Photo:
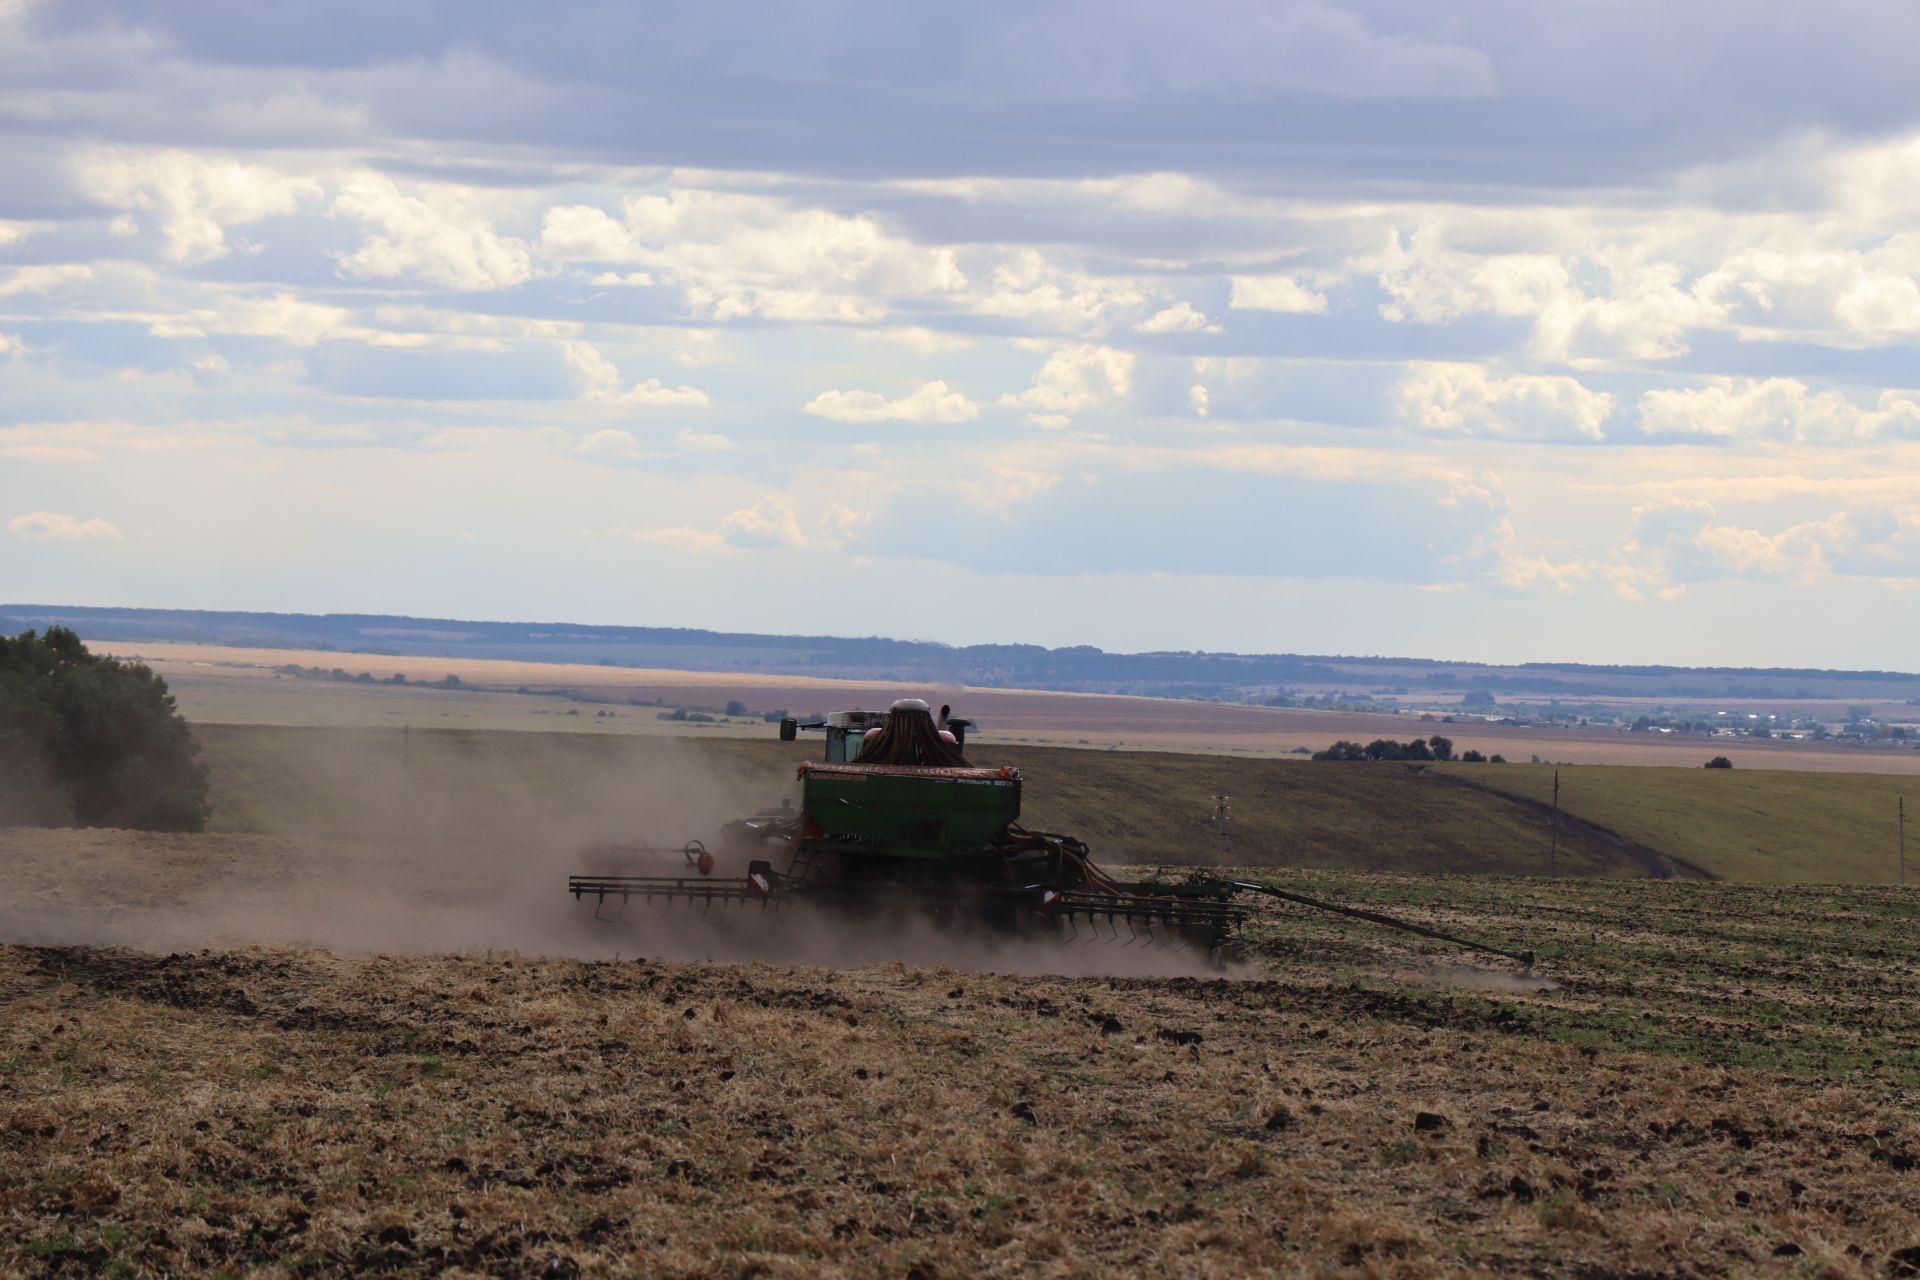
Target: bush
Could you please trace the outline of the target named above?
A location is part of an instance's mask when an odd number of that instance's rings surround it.
[[[1702,767],[1710,769],[1732,769],[1733,765],[1730,759],[1724,756],[1715,756]]]
[[[747,708],[743,701],[736,698],[727,702],[723,713],[729,717],[742,717],[748,714]]]
[[[1389,739],[1377,739],[1364,745],[1346,740],[1338,741],[1327,750],[1311,754],[1313,760],[1350,761],[1447,761],[1453,759],[1453,744],[1450,739],[1436,735],[1424,740],[1418,738],[1402,743]]]
[[[30,630],[14,638],[0,637],[0,824],[109,826],[175,831],[203,831],[209,813],[207,770],[165,684],[148,667],[90,654],[74,632],[54,626],[43,637]]]

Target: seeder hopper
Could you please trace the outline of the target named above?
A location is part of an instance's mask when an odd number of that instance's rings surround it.
[[[568,889],[576,899],[593,901],[598,918],[624,919],[635,905],[676,908],[715,920],[746,910],[779,913],[801,906],[823,910],[851,926],[923,921],[942,928],[1078,942],[1197,948],[1216,958],[1231,952],[1235,932],[1252,914],[1239,895],[1261,894],[1532,964],[1532,953],[1502,950],[1366,910],[1341,906],[1252,881],[1202,874],[1123,882],[1095,865],[1085,844],[1070,836],[1029,830],[1019,823],[1023,778],[1014,767],[974,767],[962,754],[969,723],[910,699],[896,702],[888,713],[842,712],[813,725],[782,721],[781,738],[792,742],[804,728],[825,733],[825,759],[800,764],[801,802],[727,824],[718,857],[746,868],[741,877],[715,876],[716,857],[695,841],[682,849],[691,875],[572,875]]]

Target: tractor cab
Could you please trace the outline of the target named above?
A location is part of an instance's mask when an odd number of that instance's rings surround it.
[[[827,714],[821,721],[802,723],[791,717],[780,721],[780,740],[795,741],[800,731],[821,731],[826,738],[824,762],[831,764],[850,763],[859,755],[867,733],[884,725],[889,713],[885,711],[851,710]],[[949,716],[942,726],[953,734],[956,746],[964,746],[967,733],[975,727],[974,721]]]

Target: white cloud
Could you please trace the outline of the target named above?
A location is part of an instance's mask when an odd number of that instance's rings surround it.
[[[1594,567],[1583,561],[1557,563],[1541,555],[1521,552],[1509,545],[1500,546],[1495,578],[1503,586],[1522,591],[1549,589],[1564,594],[1570,593],[1593,575]],[[1512,536],[1511,523],[1502,526],[1508,539]]]
[[[1190,410],[1196,417],[1205,418],[1209,416],[1211,411],[1210,390],[1203,384],[1194,384],[1189,388],[1188,401]]]
[[[1864,346],[1909,337],[1920,331],[1920,237],[1901,229],[1890,235],[1828,223],[1781,222],[1762,231],[1759,244],[1736,232],[1727,253],[1711,262],[1693,290],[1724,313],[1735,332],[1752,340],[1807,338],[1833,345]]]
[[[1893,437],[1920,438],[1920,392],[1883,390],[1874,409],[1861,408],[1838,391],[1813,392],[1801,381],[1791,378],[1746,379],[1718,378],[1700,387],[1650,390],[1639,399],[1639,429],[1649,436],[1675,436],[1721,441],[1754,438],[1835,443]]]
[[[1052,332],[1096,334],[1104,331],[1123,313],[1136,311],[1147,304],[1147,294],[1136,281],[1122,277],[1096,276],[1061,266],[1037,249],[1019,248],[1004,252],[987,274],[988,285],[967,294],[962,301],[966,309],[976,313],[1024,321]]]
[[[1148,319],[1134,326],[1137,332],[1156,334],[1196,332],[1200,331],[1219,332],[1220,326],[1210,325],[1205,315],[1183,300],[1158,312]]]
[[[202,337],[212,333],[277,338],[297,346],[311,346],[323,341],[352,338],[378,345],[412,346],[405,335],[394,335],[356,325],[347,309],[309,301],[289,291],[267,296],[221,290],[211,294],[212,307],[182,309],[153,320],[148,327],[153,336],[173,338]]]
[[[573,447],[573,452],[581,456],[623,460],[639,460],[651,458],[670,458],[701,454],[716,454],[736,451],[737,444],[724,435],[700,432],[683,426],[673,436],[671,450],[651,451],[645,448],[633,433],[615,428],[601,429],[581,438]]]
[[[1124,399],[1130,392],[1134,355],[1111,348],[1087,344],[1063,348],[1053,353],[1034,377],[1033,384],[1023,393],[1003,395],[998,403],[1005,407],[1028,409],[1030,422],[1049,427],[1063,426],[1073,414]]]
[[[808,541],[792,509],[779,498],[768,496],[752,506],[732,512],[722,519],[717,530],[711,531],[685,526],[636,531],[631,535],[634,541],[686,551],[712,553],[734,549],[757,550],[807,547]]]
[[[705,408],[710,406],[711,400],[703,390],[687,386],[668,387],[656,377],[634,385],[619,397],[620,402],[656,407],[676,406]]]
[[[549,209],[544,216],[539,248],[543,256],[559,262],[615,263],[633,261],[642,251],[627,226],[599,208],[590,206],[563,206]],[[596,278],[595,283],[609,282]]]
[[[1454,247],[1443,223],[1423,223],[1404,242],[1398,229],[1390,232],[1383,252],[1355,259],[1351,266],[1374,275],[1391,300],[1379,309],[1388,321],[1446,325],[1478,312],[1532,321],[1531,354],[1538,360],[1582,363],[1616,359],[1669,359],[1686,353],[1688,331],[1720,321],[1724,309],[1700,290],[1685,286],[1685,267],[1670,261],[1648,260],[1650,244],[1588,245],[1584,252],[1572,248],[1581,232],[1561,227],[1569,219],[1546,219],[1548,230],[1571,245],[1566,252],[1509,252]],[[1584,266],[1597,283],[1592,294],[1576,282],[1575,269]],[[1483,230],[1482,237],[1496,243],[1512,230],[1497,224]],[[1601,233],[1590,225],[1583,230],[1589,238]]]
[[[460,290],[499,290],[523,283],[534,276],[531,251],[524,241],[499,234],[479,209],[474,194],[462,188],[443,186],[420,187],[417,195],[404,194],[393,180],[373,172],[360,172],[347,179],[333,203],[333,212],[373,227],[359,249],[340,258],[341,269],[350,276],[365,278],[414,278]]]
[[[671,357],[674,363],[689,368],[698,367],[715,361],[719,335],[712,329],[675,329],[672,338],[673,351]]]
[[[874,519],[874,512],[854,509],[838,502],[829,503],[818,522],[822,539],[829,544],[841,545],[859,538]]]
[[[583,341],[568,341],[562,344],[565,360],[583,377],[583,398],[594,402],[633,404],[649,407],[677,407],[708,408],[712,402],[704,391],[688,386],[668,387],[655,377],[627,388],[618,368],[590,343]]]
[[[668,547],[679,550],[697,552],[722,552],[728,549],[728,542],[721,534],[685,526],[635,531],[631,534],[632,541]]]
[[[1390,231],[1385,249],[1374,257],[1357,260],[1355,266],[1372,272],[1392,300],[1381,307],[1381,315],[1390,320],[1439,324],[1451,322],[1477,312],[1530,317],[1540,314],[1549,304],[1566,296],[1572,287],[1569,271],[1558,255],[1537,253],[1472,253],[1455,250],[1446,243],[1442,227],[1430,224],[1417,228],[1403,244],[1399,230]]]
[[[807,413],[841,422],[868,423],[887,421],[950,424],[972,420],[978,416],[979,407],[940,379],[925,384],[907,396],[889,400],[879,392],[829,390],[818,395],[804,407]]]
[[[883,341],[904,347],[922,355],[941,354],[966,349],[974,345],[974,339],[965,335],[937,331],[923,326],[897,326],[889,328],[861,330],[860,337]]]
[[[950,481],[950,487],[960,494],[973,510],[996,516],[1005,516],[1014,507],[1040,496],[1056,487],[1063,478],[1057,474],[1012,466],[995,464],[977,477]]]
[[[634,435],[627,431],[609,428],[595,432],[581,439],[575,449],[576,453],[589,456],[635,459],[645,456]]]
[[[1236,276],[1231,278],[1230,308],[1306,314],[1323,314],[1329,309],[1326,297],[1286,275]]]
[[[194,264],[224,256],[231,250],[226,241],[226,228],[297,212],[302,203],[322,196],[322,184],[310,177],[292,175],[264,166],[176,151],[142,154],[99,151],[77,162],[83,185],[95,197],[116,208],[159,211],[172,260]]]
[[[577,321],[465,312],[442,306],[387,304],[374,308],[373,318],[391,332],[382,342],[388,345],[429,345],[441,349],[505,353],[511,351],[515,342],[570,339],[579,336],[584,326]]]
[[[870,323],[886,317],[889,299],[953,293],[967,285],[953,249],[921,246],[888,230],[874,217],[795,207],[784,200],[760,195],[681,189],[662,195],[641,195],[626,200],[620,220],[593,206],[554,207],[546,213],[539,250],[555,262],[610,263],[641,267],[683,289],[694,312],[723,321],[755,316],[778,320]]]
[[[792,509],[779,499],[768,497],[750,507],[732,513],[720,521],[720,534],[730,545],[745,548],[801,547],[806,546],[806,539]]]
[[[1689,584],[1726,578],[1767,578],[1811,585],[1839,576],[1900,580],[1920,579],[1920,505],[1879,505],[1840,511],[1824,519],[1804,521],[1775,533],[1722,522],[1714,505],[1704,500],[1668,497],[1640,505],[1632,511],[1630,539],[1608,572],[1618,594],[1627,599],[1677,599],[1685,594]]]
[[[48,293],[66,284],[94,280],[94,273],[92,267],[82,264],[38,264],[19,267],[0,278],[0,297]]]
[[[36,541],[84,541],[117,540],[121,537],[121,530],[109,521],[99,518],[81,520],[66,514],[44,511],[36,511],[10,519],[6,527],[12,535]]]
[[[1591,391],[1571,377],[1534,375],[1492,376],[1480,365],[1438,362],[1417,366],[1398,386],[1394,400],[1403,422],[1428,431],[1539,440],[1598,440],[1604,437],[1604,425],[1615,404],[1610,393]]]
[[[729,437],[714,433],[705,433],[682,427],[674,435],[674,446],[677,453],[684,454],[736,452],[738,446]]]
[[[1696,288],[1684,285],[1685,267],[1671,262],[1642,263],[1605,263],[1609,274],[1606,294],[1591,297],[1574,288],[1559,294],[1537,315],[1532,347],[1537,359],[1578,363],[1598,363],[1623,357],[1639,360],[1668,360],[1688,353],[1690,331],[1718,325],[1724,310]]]

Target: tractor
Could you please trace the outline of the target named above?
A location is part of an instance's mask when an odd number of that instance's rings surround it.
[[[721,833],[720,856],[745,869],[744,876],[715,876],[716,858],[697,840],[683,848],[690,876],[574,875],[568,889],[577,900],[592,900],[601,919],[611,902],[619,919],[631,903],[680,904],[709,914],[756,907],[774,911],[804,903],[852,921],[887,922],[916,917],[955,930],[1198,948],[1216,959],[1232,952],[1234,933],[1252,914],[1238,895],[1262,894],[1530,963],[1533,954],[1492,948],[1366,910],[1341,906],[1255,882],[1203,874],[1138,881],[1117,880],[1095,865],[1085,844],[1071,836],[1030,830],[1020,824],[1023,777],[1013,766],[975,766],[962,754],[967,735],[976,726],[918,699],[902,699],[884,713],[841,711],[814,723],[780,722],[781,740],[794,742],[802,731],[824,734],[824,758],[800,763],[801,802],[728,823]]]

